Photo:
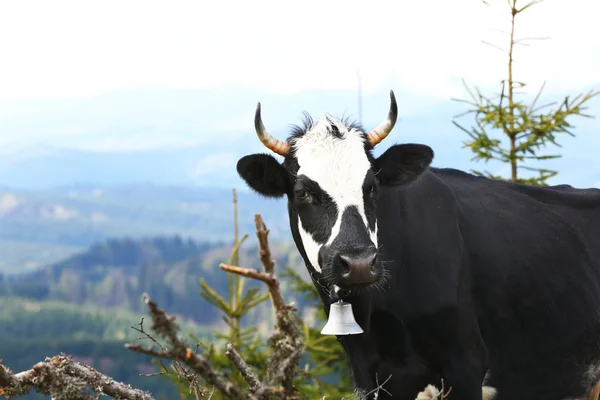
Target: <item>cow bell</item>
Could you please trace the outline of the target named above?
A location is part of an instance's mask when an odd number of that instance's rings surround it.
[[[328,335],[345,335],[360,334],[364,332],[355,319],[352,309],[352,304],[340,300],[331,304],[329,316],[327,323],[322,329],[321,334]]]

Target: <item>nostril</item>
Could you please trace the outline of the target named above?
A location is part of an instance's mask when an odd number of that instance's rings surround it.
[[[377,253],[375,252],[371,254],[370,254],[365,257],[365,264],[369,266],[369,269],[371,273],[375,274],[376,272]]]
[[[346,275],[350,273],[350,266],[352,261],[350,257],[344,255],[340,255],[340,266],[341,266],[343,270],[343,274]]]
[[[375,253],[369,254],[363,257],[355,257],[347,255],[339,255],[339,264],[342,268],[342,273],[346,276],[353,272],[353,270],[361,270],[366,272],[367,270],[373,273],[375,273],[376,268],[377,254],[375,251]]]
[[[354,285],[371,283],[377,279],[377,252],[364,251],[360,253],[344,254],[338,254],[337,259],[338,273],[340,274],[342,279],[341,281],[346,285]]]

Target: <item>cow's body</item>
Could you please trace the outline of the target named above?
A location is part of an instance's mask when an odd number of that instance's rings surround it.
[[[287,196],[291,231],[328,313],[334,285],[342,286],[344,299],[350,303],[365,334],[340,337],[351,363],[356,387],[367,393],[391,376],[378,398],[411,400],[430,383],[438,386],[442,377],[452,400],[482,400],[482,383],[497,389],[496,400],[561,400],[583,396],[600,379],[600,189],[577,190],[566,185],[540,188],[492,180],[449,169],[429,168],[434,153],[425,145],[394,145],[377,159],[369,151],[393,128],[395,101],[393,93],[389,119],[367,135],[358,127],[325,116],[318,124],[309,123],[284,143],[272,138],[265,130],[257,108],[256,130],[266,146],[286,157],[282,165],[268,155],[248,155],[238,162],[238,172],[255,191],[271,197]]]
[[[405,189],[381,190],[378,207],[380,254],[392,276],[383,292],[366,293],[345,299],[352,303],[357,320],[365,331],[364,335],[342,337],[342,342],[351,360],[356,384],[368,391],[376,387],[375,375],[381,382],[392,375],[385,388],[399,399],[410,399],[428,383],[439,382],[442,371],[448,384],[458,375],[469,375],[480,384],[488,366],[491,373],[486,384],[498,390],[497,400],[559,400],[582,395],[600,378],[600,286],[600,190],[580,190],[568,188],[539,188],[494,181],[451,170],[431,169]],[[320,290],[327,311],[328,296]],[[473,392],[468,399],[477,398]]]

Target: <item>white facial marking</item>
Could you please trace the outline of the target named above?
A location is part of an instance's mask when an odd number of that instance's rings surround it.
[[[378,228],[378,224],[376,219],[375,222],[375,227],[373,231],[369,231],[370,238],[371,240],[375,246],[376,248],[378,245],[377,236]]]
[[[293,145],[299,165],[298,175],[304,175],[316,182],[333,200],[337,207],[338,213],[336,221],[326,244],[330,245],[339,234],[344,210],[350,206],[355,206],[368,231],[373,244],[377,247],[377,226],[374,231],[370,231],[365,213],[362,186],[366,175],[371,166],[364,149],[364,138],[359,130],[350,130],[343,124],[328,114],[324,114],[317,124],[302,136],[294,141]],[[310,233],[306,231],[299,218],[298,224],[305,251],[313,267],[320,273],[321,268],[318,264],[318,253],[323,244],[317,243]],[[341,139],[329,133],[327,128],[332,124],[337,127],[341,135]]]
[[[319,273],[322,272],[318,262],[318,253],[321,246],[313,239],[312,235],[305,230],[303,226],[299,216],[298,217],[298,227],[299,231],[305,251],[313,268]]]

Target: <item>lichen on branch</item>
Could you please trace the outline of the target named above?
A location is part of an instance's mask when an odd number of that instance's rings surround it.
[[[92,393],[107,395],[111,397],[126,400],[153,400],[152,395],[139,389],[135,389],[124,383],[118,382],[87,365],[75,361],[64,355],[58,355],[38,363],[28,370],[14,374],[4,365],[0,364],[0,395],[9,398],[26,395],[33,389],[39,393],[57,399],[89,400]]]

